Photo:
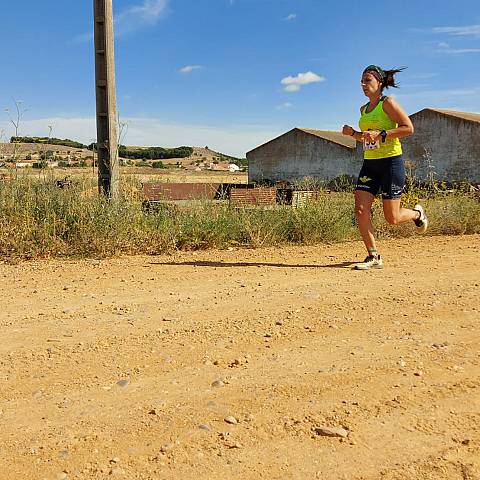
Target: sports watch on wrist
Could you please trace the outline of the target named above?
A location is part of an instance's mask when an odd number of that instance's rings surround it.
[[[384,130],[383,129],[380,133],[380,135],[382,139],[382,143],[386,143],[385,142],[387,136],[387,132]]]

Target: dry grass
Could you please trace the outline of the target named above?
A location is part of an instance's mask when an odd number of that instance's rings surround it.
[[[226,202],[219,204],[203,203],[186,207],[170,206],[146,215],[141,208],[141,190],[137,177],[124,178],[123,193],[118,202],[111,202],[97,195],[94,180],[88,177],[77,177],[69,189],[56,189],[53,176],[38,177],[27,175],[0,183],[0,257],[28,258],[58,256],[88,256],[101,257],[122,254],[155,254],[181,249],[225,248],[231,245],[250,247],[302,244],[330,243],[358,238],[353,209],[352,193],[338,193],[326,194],[298,209],[282,206],[274,210],[247,209],[243,210],[234,209]],[[459,191],[447,195],[431,196],[423,200],[428,212],[431,224],[428,234],[469,234],[480,233],[480,202],[475,198]],[[411,234],[414,230],[413,225],[394,227],[387,225],[381,216],[381,208],[376,208],[374,218],[379,237],[400,237]],[[417,201],[422,191],[406,197],[407,203]]]
[[[246,184],[248,181],[248,174],[243,172],[234,173],[219,171],[187,171],[180,169],[155,169],[147,167],[121,167],[120,172],[121,176],[127,179],[127,183],[134,179],[139,182],[202,183],[237,183]],[[17,172],[13,169],[0,169],[0,174],[9,178],[14,179],[18,177],[33,177],[43,181],[47,181],[52,178],[60,179],[68,176],[75,181],[84,183],[90,182],[95,186],[97,182],[97,171],[90,167],[83,168],[57,168],[49,170],[23,169]]]

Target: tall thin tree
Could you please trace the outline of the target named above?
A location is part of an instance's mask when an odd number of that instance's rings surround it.
[[[5,109],[10,121],[14,127],[14,134],[15,140],[13,143],[13,149],[12,162],[15,164],[17,160],[20,153],[19,144],[19,134],[20,124],[23,116],[28,110],[22,106],[23,102],[19,100],[14,100],[15,110],[12,112],[9,107]]]

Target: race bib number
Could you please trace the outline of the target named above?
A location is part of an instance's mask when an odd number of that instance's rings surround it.
[[[375,141],[372,141],[364,140],[363,145],[365,151],[368,150],[375,150],[380,148],[380,142],[379,140]]]

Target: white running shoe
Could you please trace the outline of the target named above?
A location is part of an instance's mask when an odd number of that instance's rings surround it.
[[[422,234],[425,233],[428,227],[428,219],[424,211],[423,207],[419,204],[417,204],[413,209],[414,211],[418,211],[420,215],[419,219],[414,220],[414,222],[417,228],[418,233]]]
[[[359,270],[378,269],[382,269],[384,265],[383,266],[383,261],[380,255],[374,256],[371,255],[367,256],[363,262],[359,263],[354,266],[354,269]]]

